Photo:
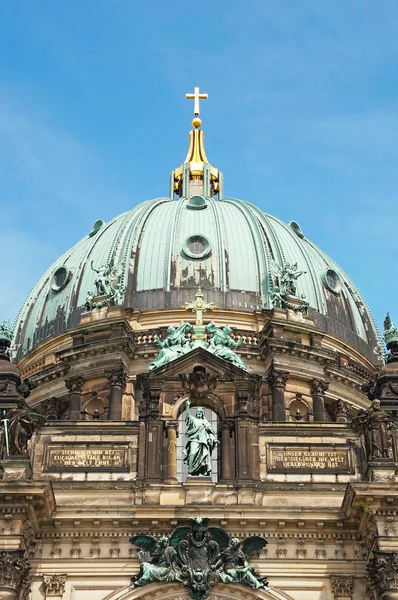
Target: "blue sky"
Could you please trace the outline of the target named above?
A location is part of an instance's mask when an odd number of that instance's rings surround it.
[[[156,0],[144,2],[140,0],[0,0],[0,195],[2,239],[0,318],[14,318],[27,293],[46,267],[88,232],[96,218],[107,220],[146,199],[168,194],[169,172],[185,158],[193,104],[184,97],[197,84],[210,95],[201,108],[208,159],[224,172],[226,194],[248,200],[286,221],[297,220],[306,235],[328,253],[355,279],[380,325],[388,309],[398,322],[398,69],[398,5],[396,1],[314,0]]]

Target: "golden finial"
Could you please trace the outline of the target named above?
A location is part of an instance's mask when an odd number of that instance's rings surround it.
[[[202,122],[200,118],[198,117],[194,117],[194,119],[192,121],[192,125],[195,129],[199,128],[202,124]]]

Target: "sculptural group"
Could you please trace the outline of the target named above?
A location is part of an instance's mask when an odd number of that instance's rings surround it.
[[[227,326],[220,328],[213,323],[209,323],[205,328],[207,334],[211,338],[207,340],[193,341],[185,335],[195,329],[190,323],[186,322],[178,327],[172,326],[168,328],[166,340],[162,340],[157,336],[156,340],[161,349],[158,355],[149,366],[149,372],[162,366],[199,346],[204,348],[209,352],[247,371],[247,368],[242,358],[233,351],[241,345],[242,340],[236,341],[231,338],[232,329]]]
[[[150,535],[139,535],[131,537],[130,542],[140,548],[138,555],[141,566],[139,574],[132,577],[131,588],[143,586],[152,582],[182,582],[194,600],[202,600],[208,596],[212,586],[216,583],[240,584],[256,589],[270,589],[266,577],[257,573],[249,561],[249,557],[266,547],[267,541],[259,536],[248,537],[242,542],[237,538],[230,538],[226,531],[220,528],[208,527],[208,518],[197,518],[188,520],[188,526],[177,527],[168,538],[163,536],[158,540]]]

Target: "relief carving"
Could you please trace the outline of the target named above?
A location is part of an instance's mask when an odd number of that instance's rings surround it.
[[[43,585],[44,591],[46,596],[61,596],[64,594],[66,581],[67,581],[67,574],[59,574],[49,575],[43,574]]]

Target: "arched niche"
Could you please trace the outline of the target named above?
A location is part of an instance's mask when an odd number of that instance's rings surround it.
[[[190,398],[189,392],[178,399],[172,408],[172,418],[176,420],[185,409],[185,403],[189,398],[191,401],[191,409],[195,409],[197,407],[209,408],[215,412],[220,420],[224,420],[227,416],[225,406],[221,398],[220,398],[215,394],[211,392],[202,398]]]
[[[132,590],[127,587],[121,589],[106,596],[103,600],[192,600],[189,594],[184,588],[182,584],[175,584],[155,583],[150,585]],[[247,586],[226,584],[215,584],[212,588],[207,600],[295,600],[285,593],[275,589],[268,591],[259,589],[254,590]]]

